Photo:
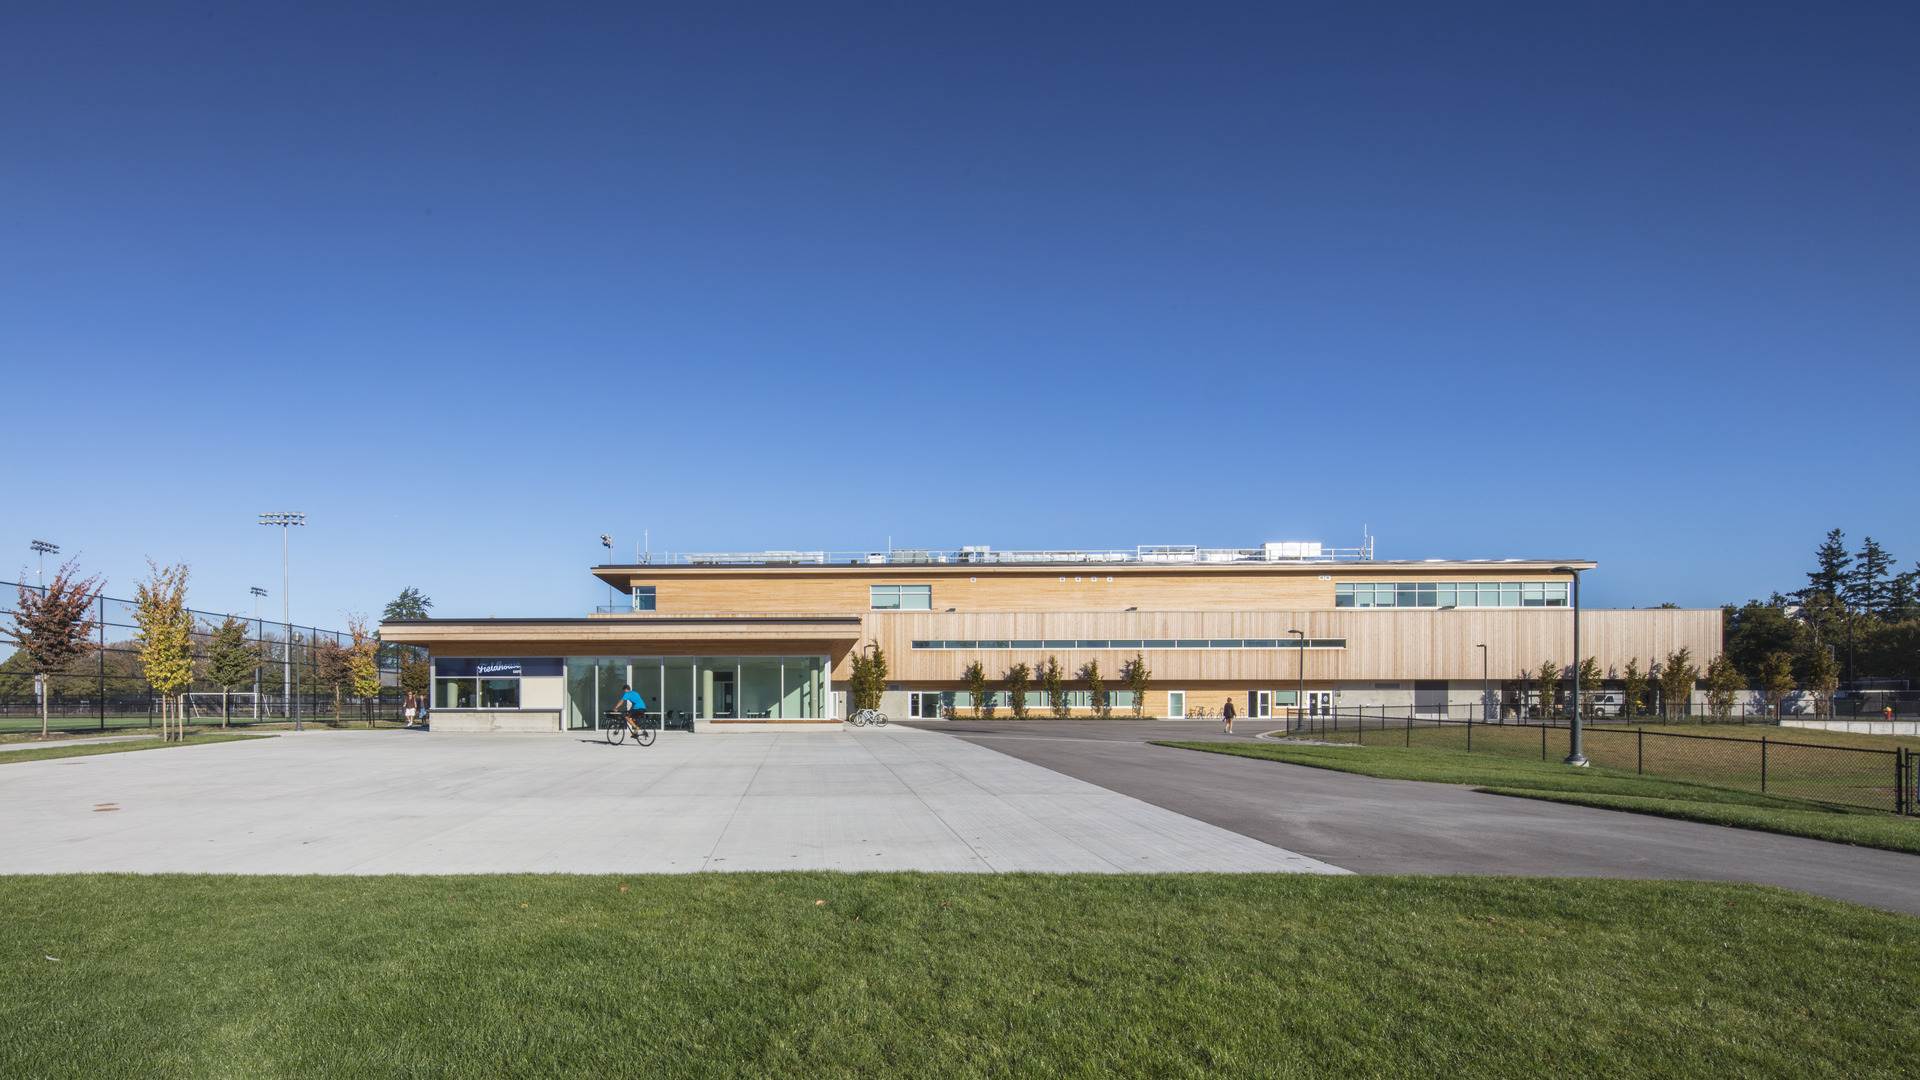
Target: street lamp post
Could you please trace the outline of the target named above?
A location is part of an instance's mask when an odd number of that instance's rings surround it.
[[[256,662],[253,683],[253,719],[257,721],[260,717],[259,710],[259,688],[260,670],[258,644],[262,638],[259,608],[260,600],[268,594],[264,588],[257,586],[250,586],[250,592],[254,599],[254,624]]]
[[[1483,723],[1491,720],[1491,701],[1488,669],[1488,645],[1481,643],[1476,646],[1482,652],[1483,686],[1481,702],[1482,706],[1482,717]]]
[[[1297,637],[1298,641],[1299,664],[1298,669],[1299,676],[1295,709],[1300,722],[1296,729],[1303,729],[1305,718],[1304,673],[1306,646],[1306,636],[1303,630],[1294,629],[1287,632],[1291,635]]]
[[[1570,750],[1563,763],[1570,766],[1584,767],[1590,764],[1583,752],[1583,731],[1580,710],[1580,670],[1581,662],[1579,640],[1580,618],[1580,584],[1579,569],[1562,565],[1555,568],[1555,572],[1569,574],[1572,584],[1573,648],[1570,713]]]
[[[610,565],[613,559],[612,548],[614,537],[610,534],[600,534],[599,539],[603,547],[607,549],[607,560]],[[608,583],[609,595],[608,609],[610,613],[614,607],[614,586],[610,579]]]
[[[306,525],[305,512],[266,512],[259,515],[259,525],[280,525],[283,533],[283,625],[285,636],[283,644],[283,692],[296,732],[303,730],[291,689],[290,575],[288,537],[290,527]]]
[[[35,538],[30,544],[31,550],[37,555],[36,586],[44,591],[44,557],[48,554],[60,554],[60,547],[56,544]]]

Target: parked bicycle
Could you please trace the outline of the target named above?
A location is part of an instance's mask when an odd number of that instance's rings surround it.
[[[888,718],[886,714],[876,709],[859,709],[847,721],[855,727],[871,726],[876,727],[885,727],[888,723]]]
[[[656,737],[656,731],[653,726],[636,722],[636,713],[617,711],[608,711],[603,715],[610,721],[605,730],[607,741],[612,745],[620,745],[630,733],[638,746],[651,746]],[[639,714],[639,719],[646,720],[645,714]]]

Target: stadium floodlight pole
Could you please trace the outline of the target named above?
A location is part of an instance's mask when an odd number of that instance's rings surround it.
[[[1483,668],[1482,717],[1483,723],[1489,719],[1490,705],[1490,696],[1488,658],[1488,647],[1485,643],[1481,643],[1476,646],[1482,653]]]
[[[44,557],[48,554],[60,554],[60,547],[56,544],[35,538],[31,543],[31,550],[37,555],[36,587],[44,590],[43,576],[44,572]]]
[[[1305,726],[1304,668],[1305,668],[1306,638],[1304,630],[1292,629],[1287,632],[1298,638],[1299,663],[1298,670],[1299,677],[1295,709],[1298,722],[1295,730],[1303,730]]]
[[[256,585],[250,587],[250,592],[254,599],[254,611],[255,655],[258,660],[257,646],[261,636],[261,632],[259,608],[260,600],[267,595],[267,590]],[[256,661],[253,684],[253,719],[259,720],[259,687],[260,665]]]
[[[1568,574],[1572,582],[1573,650],[1570,711],[1570,751],[1563,764],[1576,767],[1584,767],[1590,764],[1583,752],[1583,734],[1580,710],[1580,668],[1581,662],[1579,644],[1580,606],[1580,586],[1579,569],[1567,566],[1554,567],[1554,572]]]
[[[303,730],[291,689],[291,643],[292,635],[290,619],[290,576],[288,538],[290,527],[306,525],[305,512],[264,512],[259,515],[259,525],[280,525],[283,535],[283,626],[286,637],[283,643],[283,691],[296,733]]]

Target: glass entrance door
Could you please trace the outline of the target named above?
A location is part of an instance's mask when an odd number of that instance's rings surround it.
[[[1308,690],[1307,695],[1308,713],[1310,717],[1330,717],[1333,712],[1333,692],[1326,690]]]
[[[1249,692],[1247,715],[1249,719],[1269,719],[1272,715],[1273,694],[1271,690],[1254,690]]]

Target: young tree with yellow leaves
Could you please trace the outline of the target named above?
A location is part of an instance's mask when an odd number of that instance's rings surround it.
[[[137,625],[140,662],[148,684],[160,699],[162,739],[184,738],[184,725],[180,722],[177,695],[189,686],[193,677],[192,638],[192,618],[185,599],[189,570],[185,564],[160,566],[149,559],[150,577],[137,585],[134,617]]]

